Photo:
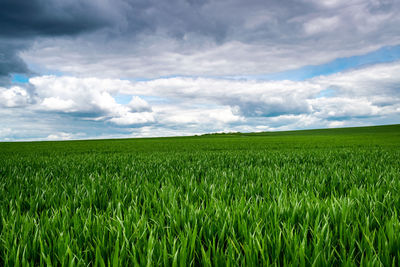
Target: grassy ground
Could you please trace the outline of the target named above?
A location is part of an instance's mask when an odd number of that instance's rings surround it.
[[[0,266],[31,265],[157,265],[279,265],[290,264],[303,266],[360,265],[400,266],[400,125],[388,126],[272,133],[209,135],[197,137],[56,142],[0,143]]]

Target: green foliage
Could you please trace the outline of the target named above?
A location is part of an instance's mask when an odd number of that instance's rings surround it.
[[[391,126],[273,133],[214,135],[194,137],[56,142],[0,143],[0,266],[35,266],[39,265],[70,266],[160,266],[280,265],[317,266],[343,265],[400,266],[400,125]]]

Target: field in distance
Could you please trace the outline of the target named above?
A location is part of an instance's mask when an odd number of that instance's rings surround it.
[[[302,266],[363,265],[400,266],[400,125],[383,126],[282,132],[216,134],[188,137],[48,142],[0,143],[0,266],[75,265],[154,266],[190,266],[285,265],[289,264]]]

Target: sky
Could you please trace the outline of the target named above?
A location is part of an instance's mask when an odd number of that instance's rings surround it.
[[[0,0],[0,141],[58,140],[192,135],[219,132],[254,132],[392,124],[400,123],[400,0],[166,0]]]

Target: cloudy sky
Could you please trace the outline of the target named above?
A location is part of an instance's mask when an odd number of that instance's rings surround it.
[[[400,0],[167,0],[0,0],[0,141],[19,140],[48,140],[186,135],[228,131],[266,131],[388,124],[400,123]]]

